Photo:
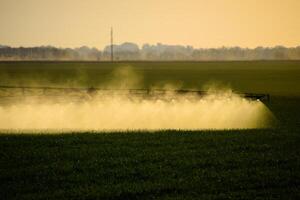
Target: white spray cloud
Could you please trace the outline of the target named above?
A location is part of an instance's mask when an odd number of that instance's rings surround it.
[[[82,130],[112,131],[117,130],[161,130],[172,129],[189,130],[212,129],[236,129],[267,128],[272,125],[273,115],[263,103],[259,101],[251,101],[243,98],[233,93],[229,90],[218,90],[212,89],[208,95],[201,97],[194,95],[181,95],[173,93],[151,95],[151,98],[137,95],[129,94],[124,95],[97,93],[92,97],[74,101],[74,97],[65,97],[63,101],[59,100],[42,98],[32,98],[10,105],[0,105],[0,129],[33,130],[61,130],[68,129],[81,131]],[[130,68],[126,67],[114,72],[114,79],[106,86],[110,85],[114,88],[131,88],[137,85],[142,81],[141,77],[136,76]]]

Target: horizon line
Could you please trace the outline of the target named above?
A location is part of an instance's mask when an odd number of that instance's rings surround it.
[[[299,45],[291,46],[287,46],[279,44],[271,46],[263,46],[259,45],[254,47],[244,47],[236,45],[231,46],[221,45],[223,46],[213,47],[194,47],[193,45],[175,44],[170,44],[158,42],[156,43],[143,43],[142,45],[136,44],[138,43],[130,42],[126,41],[121,43],[113,44],[114,46],[118,46],[122,45],[126,43],[129,43],[137,45],[140,50],[141,50],[144,45],[156,46],[160,44],[160,45],[169,46],[175,46],[190,47],[194,49],[220,49],[225,48],[229,49],[232,48],[251,49],[249,50],[259,48],[270,49],[278,47],[281,47],[289,49],[294,48],[298,48],[300,47],[300,43]],[[110,44],[105,45],[103,48],[98,48],[94,46],[83,45],[79,46],[70,47],[64,46],[57,46],[49,44],[47,45],[38,45],[32,46],[22,45],[18,46],[3,44],[0,43],[0,48],[10,47],[11,48],[28,48],[47,47],[53,47],[59,49],[78,49],[84,47],[86,47],[92,49],[96,49],[100,51],[103,51],[106,47],[110,47]]]

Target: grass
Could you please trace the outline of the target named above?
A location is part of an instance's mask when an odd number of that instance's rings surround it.
[[[0,62],[0,85],[42,85],[47,86],[51,85],[68,86],[100,86],[110,81],[113,77],[112,72],[119,67],[126,66],[130,66],[139,76],[143,77],[143,81],[136,87],[143,88],[147,88],[153,86],[162,86],[165,84],[172,84],[184,88],[192,88],[203,89],[203,86],[213,83],[230,87],[235,90],[245,92],[268,93],[272,95],[289,96],[300,96],[300,61],[250,61],[246,62],[131,62],[107,63],[69,62]]]
[[[300,149],[299,98],[273,98],[269,106],[281,123],[273,129],[251,130],[198,131],[172,131],[113,133],[80,133],[58,134],[27,134],[23,135],[10,133],[0,135],[0,167],[0,194],[3,199],[225,199],[257,199],[300,199]]]
[[[281,131],[261,130],[254,131],[182,132],[171,131],[152,133],[92,134],[49,135],[39,136],[1,136],[1,145],[3,149],[1,153],[1,166],[6,170],[1,172],[1,181],[2,199],[111,199],[180,199],[219,198],[252,199],[259,197],[263,199],[273,198],[287,199],[300,197],[299,136],[295,134],[285,135]]]
[[[236,77],[246,88],[250,86],[251,75],[246,79],[242,78],[250,71],[254,72],[253,80],[259,79],[260,75],[259,70],[265,71],[274,64],[279,67],[272,69],[265,88],[259,88],[260,83],[253,83],[253,90],[273,91],[281,96],[272,96],[270,101],[267,105],[277,118],[280,123],[272,129],[250,130],[198,131],[176,131],[172,130],[152,132],[100,133],[38,134],[16,134],[12,131],[0,134],[0,195],[2,199],[300,199],[300,111],[298,91],[298,62],[287,63],[287,71],[279,69],[284,63],[268,62],[266,69],[260,69],[263,62],[251,69],[252,62],[236,63],[232,66],[225,62],[226,71],[212,69],[220,72],[224,78],[233,81],[235,76],[227,75],[234,66],[246,66],[247,73],[240,72],[241,76]],[[196,79],[192,74],[188,80],[188,74],[177,62],[179,68],[185,72],[170,76],[175,79],[187,81],[187,85],[192,84]],[[270,87],[277,81],[283,85],[282,88]],[[193,65],[205,65],[201,63],[187,63],[187,69]],[[22,75],[15,75],[7,70],[8,77],[17,77]],[[170,63],[161,63],[159,66],[169,68]],[[150,63],[141,64],[142,69],[149,67]],[[13,65],[2,63],[0,69]],[[288,91],[287,85],[293,86],[294,91]],[[28,70],[35,74],[35,70],[25,67],[24,71]],[[209,72],[203,69],[203,73],[200,79]],[[152,73],[152,79],[160,79],[160,74],[156,78]],[[218,63],[208,63],[216,68]],[[285,75],[279,80],[282,70]],[[30,77],[24,74],[23,80]],[[291,75],[290,82],[286,79]],[[53,69],[47,68],[48,73]],[[23,63],[24,67],[29,63]],[[243,71],[238,67],[237,71]],[[16,73],[21,73],[16,69]]]

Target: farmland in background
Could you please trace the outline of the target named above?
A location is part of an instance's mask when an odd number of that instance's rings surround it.
[[[215,198],[252,199],[256,198],[267,199],[300,199],[300,65],[300,61],[254,61],[252,62],[126,62],[122,63],[72,62],[0,62],[0,85],[24,86],[25,85],[77,87],[100,87],[105,83],[110,81],[113,70],[123,66],[130,66],[144,78],[141,84],[135,87],[145,88],[170,84],[180,88],[205,89],[205,85],[214,84],[228,87],[241,92],[249,92],[270,93],[271,101],[266,103],[279,122],[274,128],[257,130],[189,131],[128,132],[124,133],[92,133],[36,134],[21,134],[7,130],[0,135],[0,194],[2,198],[29,199],[134,199],[208,199]]]
[[[206,85],[214,84],[225,87],[242,92],[247,92],[268,93],[272,95],[287,96],[300,96],[300,61],[250,61],[246,62],[119,62],[115,63],[103,62],[0,62],[0,85],[27,86],[53,86],[76,87],[99,87],[113,79],[112,72],[119,67],[131,67],[143,80],[132,87],[139,88],[161,87],[166,84],[181,88],[190,89],[205,89]]]

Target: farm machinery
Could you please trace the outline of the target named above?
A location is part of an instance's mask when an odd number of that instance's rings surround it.
[[[178,89],[169,90],[165,89],[115,89],[109,88],[87,87],[54,87],[32,86],[8,86],[0,85],[0,98],[3,99],[21,98],[28,97],[49,97],[56,98],[63,97],[61,98],[70,97],[84,98],[87,97],[92,98],[96,96],[124,95],[146,98],[161,98],[167,100],[175,96],[192,97],[204,97],[212,93],[211,92],[198,90]],[[270,100],[270,94],[254,93],[249,93],[233,92],[233,94],[237,95],[243,98],[251,100],[266,101]]]

